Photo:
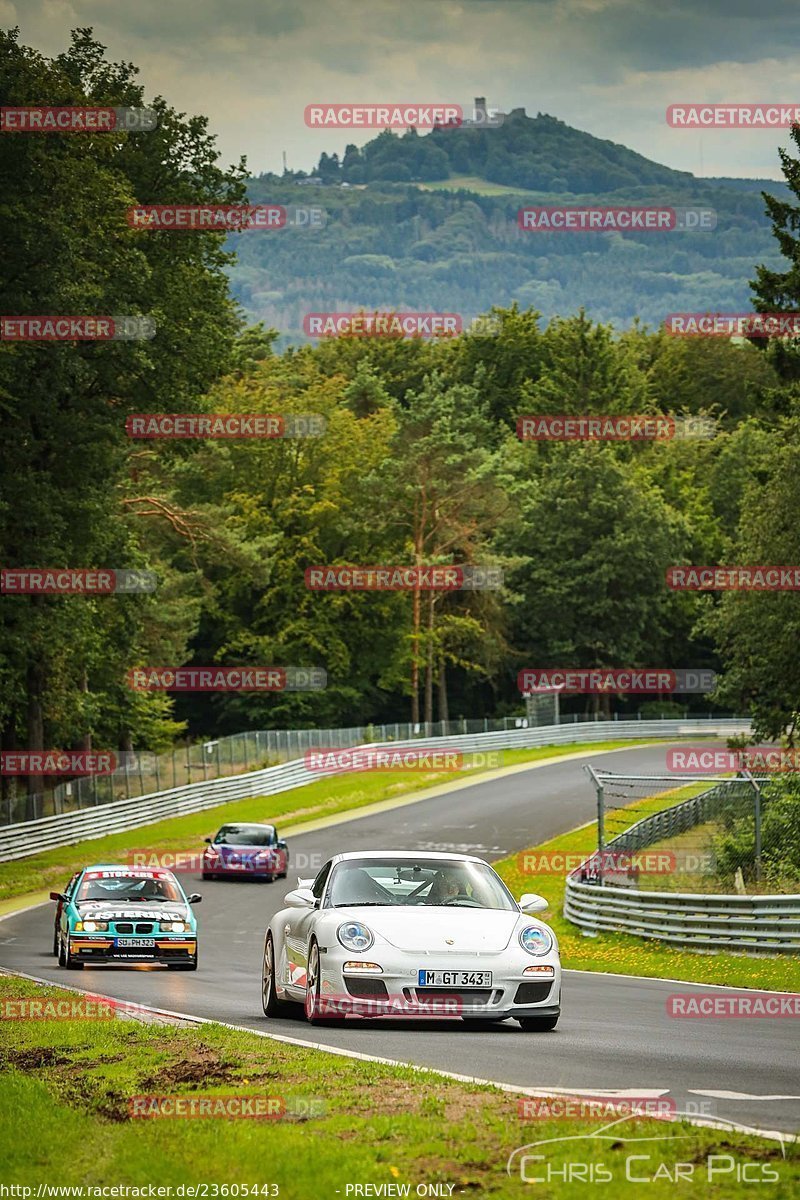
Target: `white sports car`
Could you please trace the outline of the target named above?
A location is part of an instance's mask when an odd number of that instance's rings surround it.
[[[299,880],[300,887],[285,896],[285,907],[274,916],[266,931],[262,979],[262,1005],[267,1017],[285,1016],[300,1002],[310,1023],[336,1021],[351,1015],[434,1017],[458,1015],[473,1023],[516,1018],[525,1030],[553,1030],[560,1014],[560,963],[556,937],[547,925],[527,915],[549,907],[542,897],[528,893],[517,903],[495,871],[480,858],[458,854],[379,851],[338,854],[324,865],[314,880]]]

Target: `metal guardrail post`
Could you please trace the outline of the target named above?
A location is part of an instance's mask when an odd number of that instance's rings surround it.
[[[762,795],[760,786],[750,771],[745,769],[741,773],[748,781],[754,789],[754,830],[755,852],[755,867],[756,883],[760,884],[762,880]]]

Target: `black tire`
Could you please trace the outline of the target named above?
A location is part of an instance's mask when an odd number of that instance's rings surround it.
[[[71,956],[69,953],[69,942],[67,937],[64,953],[65,962],[64,964],[67,970],[82,970],[84,967],[84,962]]]
[[[59,967],[66,968],[66,957],[62,941],[59,935],[57,933],[57,954]]]
[[[57,928],[54,928],[53,945],[52,952],[54,956],[58,957],[60,951],[59,936],[59,932]]]
[[[318,944],[313,938],[309,945],[307,969],[307,982],[304,1008],[306,1019],[310,1025],[336,1025],[345,1018],[324,1015],[322,1011],[321,986],[321,976]]]
[[[533,1017],[523,1017],[517,1018],[522,1029],[527,1032],[540,1032],[549,1031],[555,1028],[558,1022],[560,1013],[554,1015]]]
[[[267,1017],[276,1018],[289,1015],[294,1007],[293,1003],[279,999],[275,987],[274,976],[275,972],[274,955],[274,948],[271,935],[268,931],[265,940],[264,953],[262,967],[262,1009]]]
[[[216,877],[213,873],[202,872],[202,880],[205,881],[214,880]]]

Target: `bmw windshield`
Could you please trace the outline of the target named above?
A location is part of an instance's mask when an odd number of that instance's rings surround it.
[[[81,882],[75,899],[77,903],[104,900],[137,904],[144,903],[183,902],[183,897],[175,881],[167,877],[137,876],[118,876],[114,877],[100,876],[92,873],[86,875]]]

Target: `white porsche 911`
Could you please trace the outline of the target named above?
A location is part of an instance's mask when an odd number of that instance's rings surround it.
[[[285,907],[272,918],[266,931],[262,978],[262,1005],[267,1017],[286,1016],[301,1002],[311,1023],[338,1021],[349,1015],[427,1017],[460,1016],[472,1024],[516,1018],[525,1031],[553,1030],[559,1018],[561,976],[558,946],[551,928],[527,915],[549,907],[545,899],[528,893],[517,903],[495,871],[480,858],[459,854],[378,851],[341,853],[325,863],[314,880],[299,880],[300,887],[285,896]]]

